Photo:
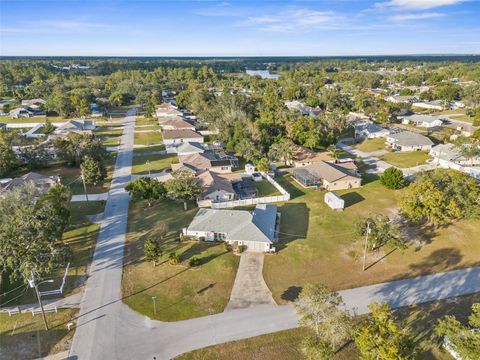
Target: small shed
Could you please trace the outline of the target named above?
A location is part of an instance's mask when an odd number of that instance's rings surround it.
[[[343,199],[335,193],[333,192],[327,192],[326,194],[325,192],[324,200],[327,205],[332,209],[339,211],[343,211],[344,207],[344,199]]]
[[[245,166],[245,172],[248,174],[253,174],[255,171],[255,165],[251,164],[252,163],[247,163]]]
[[[255,173],[252,173],[252,178],[255,182],[259,182],[263,180],[261,173],[257,172],[253,172]]]

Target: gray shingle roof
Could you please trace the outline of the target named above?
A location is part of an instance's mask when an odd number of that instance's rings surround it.
[[[407,131],[403,131],[401,132],[389,135],[389,137],[394,139],[396,144],[400,146],[420,146],[433,145],[433,143],[430,139],[425,136],[418,133]]]
[[[260,204],[253,211],[239,210],[200,209],[187,229],[190,231],[226,233],[226,240],[239,241],[254,241],[266,243],[270,243],[274,242],[277,207],[273,205]]]

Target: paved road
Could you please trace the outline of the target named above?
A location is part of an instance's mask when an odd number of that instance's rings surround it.
[[[276,305],[270,290],[266,284],[263,277],[263,268],[265,253],[244,252],[241,256],[240,262],[228,304],[225,310],[230,311],[236,309],[240,309],[247,308],[263,304]]]
[[[92,194],[88,194],[88,200],[91,201],[103,201],[108,199],[109,193],[110,192],[104,192],[106,193]],[[82,202],[87,200],[87,196],[85,194],[82,194],[78,195],[72,195],[71,201],[74,202]]]
[[[83,359],[111,359],[110,350],[118,347],[118,339],[112,334],[119,321],[117,315],[120,304],[118,300],[121,296],[121,284],[123,261],[123,254],[128,212],[129,197],[123,188],[130,179],[133,148],[135,118],[133,110],[129,110],[128,116],[123,120],[125,125],[121,139],[121,144],[117,157],[110,190],[104,214],[90,271],[90,275],[86,285],[84,297],[80,311],[80,316],[77,322],[77,328],[69,355]]]

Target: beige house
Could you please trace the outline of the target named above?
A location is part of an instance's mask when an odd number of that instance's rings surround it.
[[[181,118],[175,118],[170,118],[169,119],[165,121],[160,123],[160,127],[164,130],[190,130],[195,131],[195,126]]]
[[[219,173],[232,173],[232,164],[231,160],[227,158],[222,158],[219,154],[215,154],[206,152],[204,153],[199,153],[188,155],[179,155],[179,163],[171,165],[173,171],[178,170],[185,170],[190,172],[194,174],[199,174],[207,170],[212,172]]]
[[[294,150],[294,154],[293,158],[291,162],[294,167],[304,167],[316,162],[325,161],[329,162],[334,160],[329,154],[328,152],[318,152],[314,151],[302,146],[296,146]]]
[[[183,129],[179,130],[162,130],[163,139],[163,143],[167,146],[174,146],[179,145],[183,143],[190,142],[203,143],[204,139],[202,135],[192,130],[188,129]]]
[[[361,176],[359,176],[358,168],[353,162],[337,163],[338,164],[323,161],[319,161],[305,167],[293,169],[293,175],[295,180],[305,187],[312,187],[310,186],[322,187],[328,191],[356,188],[361,187]]]
[[[203,200],[209,200],[212,202],[216,202],[231,201],[236,199],[236,193],[233,188],[232,184],[230,180],[217,174],[216,172],[206,171],[197,176],[198,181],[198,185],[202,188],[202,193],[200,198]]]

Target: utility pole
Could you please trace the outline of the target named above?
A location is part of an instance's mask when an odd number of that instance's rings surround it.
[[[87,204],[89,201],[88,196],[87,189],[84,177],[83,172],[82,172],[81,176],[83,183],[85,193]]]
[[[38,289],[39,285],[43,284],[44,283],[50,283],[54,281],[52,280],[48,280],[41,282],[38,284],[36,284],[32,272],[32,277],[29,281],[29,283],[30,287],[35,289],[35,290],[39,305],[41,309],[43,320],[45,328],[47,331],[49,330],[43,305],[42,303],[40,294]]]
[[[363,263],[363,271],[365,271],[366,267],[366,259],[368,244],[368,236],[370,232],[370,222],[367,222],[367,226],[365,240],[364,252]]]
[[[157,297],[155,296],[150,297],[152,298],[153,304],[153,310],[155,316],[156,314],[156,301]]]

